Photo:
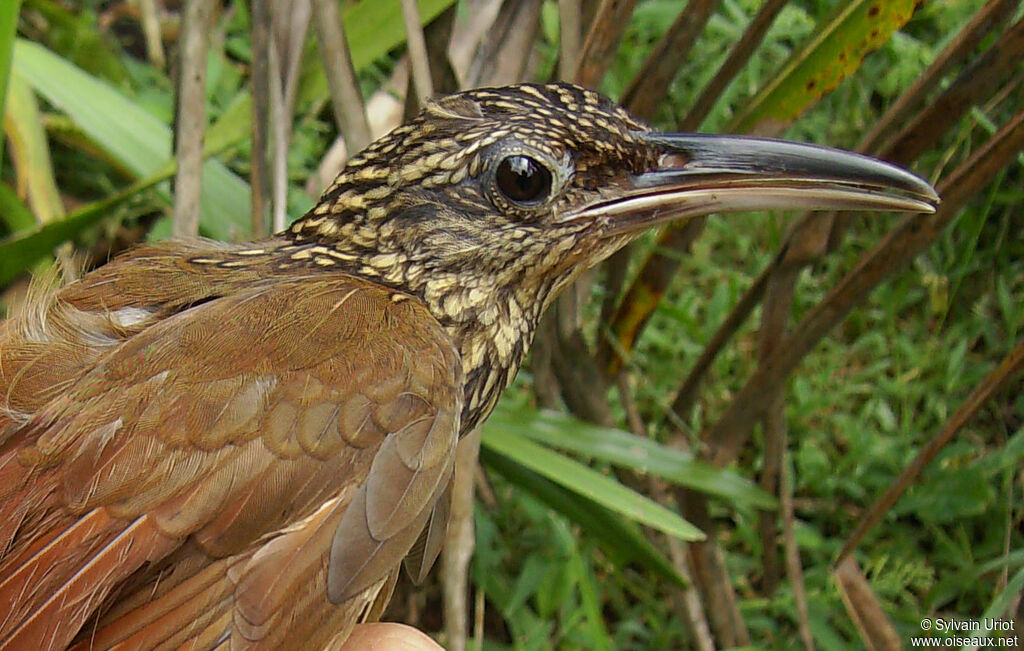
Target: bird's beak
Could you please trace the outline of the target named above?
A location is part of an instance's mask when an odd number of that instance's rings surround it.
[[[596,219],[605,222],[605,235],[621,235],[663,222],[710,213],[776,209],[827,210],[884,210],[932,213],[940,199],[930,184],[898,167],[869,157],[829,148],[769,139],[698,134],[641,133],[639,137],[660,154],[656,169],[622,179],[615,195],[591,204],[568,219]]]

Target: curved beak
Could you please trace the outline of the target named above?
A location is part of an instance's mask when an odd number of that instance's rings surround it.
[[[637,134],[638,138],[657,152],[658,165],[652,170],[620,179],[614,193],[566,217],[573,221],[587,218],[606,220],[606,235],[620,235],[672,220],[711,213],[778,209],[823,210],[876,210],[933,213],[940,198],[929,184],[906,170],[869,157],[829,148],[770,139],[702,134],[670,134],[651,132]]]

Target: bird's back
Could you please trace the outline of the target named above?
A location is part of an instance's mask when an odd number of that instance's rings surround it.
[[[63,648],[73,641],[100,649],[122,641],[135,649],[200,641],[200,649],[223,637],[257,648],[279,648],[301,642],[318,647],[342,639],[355,621],[377,614],[386,602],[400,561],[424,528],[449,480],[460,405],[457,355],[438,323],[413,299],[342,274],[305,278],[273,273],[273,257],[248,253],[279,245],[272,240],[250,248],[194,243],[167,243],[144,247],[35,302],[5,325],[0,342],[0,603],[10,604],[0,621],[0,648]]]

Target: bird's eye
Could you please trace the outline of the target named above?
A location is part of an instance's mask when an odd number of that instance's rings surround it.
[[[512,155],[503,159],[497,167],[495,179],[498,189],[511,201],[522,204],[532,204],[546,199],[550,193],[552,184],[552,174],[546,167],[530,157],[522,155]]]

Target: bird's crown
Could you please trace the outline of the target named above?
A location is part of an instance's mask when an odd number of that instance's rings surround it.
[[[404,191],[415,190],[427,197],[434,188],[467,202],[469,209],[512,214],[526,220],[555,203],[579,175],[594,177],[580,180],[581,187],[593,189],[601,185],[602,177],[646,164],[645,149],[639,145],[634,134],[647,128],[601,94],[572,84],[557,83],[476,89],[432,100],[418,116],[388,134],[351,159],[312,211],[292,228],[296,236],[335,235],[334,226],[367,213],[371,219],[403,208]]]

